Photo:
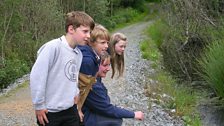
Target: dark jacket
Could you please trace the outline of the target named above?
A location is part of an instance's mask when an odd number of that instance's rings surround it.
[[[98,71],[99,67],[100,60],[98,56],[93,50],[90,46],[86,45],[84,46],[78,46],[78,47],[81,51],[83,55],[82,63],[81,65],[80,72],[86,74],[86,75],[90,75],[95,76]]]
[[[97,81],[97,83],[93,85],[93,89],[90,92],[84,104],[85,108],[83,112],[84,112],[84,120],[85,126],[95,126],[96,124],[97,119],[97,115],[99,115],[114,118],[134,118],[134,112],[124,109],[121,108],[111,104],[110,101],[110,99],[108,95],[107,90],[103,83],[102,83],[100,78],[98,78]]]

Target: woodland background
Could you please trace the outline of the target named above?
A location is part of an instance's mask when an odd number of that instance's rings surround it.
[[[59,37],[64,34],[64,15],[68,12],[76,10],[84,11],[94,18],[95,22],[102,24],[109,29],[113,29],[117,25],[135,20],[135,19],[139,14],[144,12],[143,4],[144,0],[137,0],[139,1],[131,0],[1,0],[0,5],[0,88],[5,88],[13,81],[17,78],[29,72],[36,58],[36,53],[38,48],[44,43],[52,39]]]

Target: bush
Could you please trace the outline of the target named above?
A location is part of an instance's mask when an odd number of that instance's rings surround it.
[[[199,62],[202,68],[202,72],[200,74],[205,80],[215,91],[217,95],[223,98],[224,98],[224,77],[223,79],[224,71],[224,60],[223,56],[224,52],[224,44],[222,40],[218,40],[220,41],[215,41],[210,44],[206,50],[204,56]]]
[[[164,63],[165,68],[172,73],[175,77],[181,81],[186,81],[190,82],[199,80],[200,78],[198,74],[197,75],[198,68],[198,64],[197,59],[200,58],[200,54],[201,54],[205,45],[205,41],[201,38],[198,36],[193,37],[193,35],[190,39],[189,37],[187,44],[186,44],[183,46],[182,42],[183,44],[182,40],[176,39],[170,39],[163,43],[161,51],[162,51]]]
[[[201,77],[197,73],[199,64],[198,64],[197,60],[201,55],[205,46],[209,43],[215,40],[219,39],[220,36],[223,36],[223,31],[221,34],[220,30],[223,26],[223,17],[220,12],[217,11],[218,8],[222,7],[219,0],[210,0],[200,1],[188,0],[188,4],[186,4],[186,1],[172,1],[166,0],[162,2],[162,7],[159,13],[164,20],[165,20],[169,27],[167,33],[169,34],[163,39],[161,50],[163,55],[165,67],[171,72],[174,76],[183,81],[190,81],[188,82],[196,81],[200,81]],[[205,16],[201,16],[201,10],[204,11],[208,20],[205,20]],[[217,14],[218,16],[214,16],[213,12]]]
[[[59,6],[55,0],[40,0],[36,1],[18,0],[2,0],[0,3],[0,36],[1,40],[0,47],[1,51],[0,52],[0,89],[8,86],[12,82],[19,77],[28,72],[36,58],[36,52],[39,47],[47,40],[54,38],[57,35],[63,33],[63,15],[62,11]]]
[[[5,60],[5,65],[3,66],[1,66],[0,73],[0,89],[3,88],[5,88],[16,79],[22,76],[28,72],[29,71],[29,67],[28,66],[25,62],[21,61],[18,59],[14,59],[10,60]]]

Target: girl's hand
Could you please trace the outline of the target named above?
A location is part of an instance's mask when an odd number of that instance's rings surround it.
[[[135,117],[134,118],[139,120],[143,120],[144,118],[144,113],[140,111],[136,111],[138,112],[133,112],[135,113]]]

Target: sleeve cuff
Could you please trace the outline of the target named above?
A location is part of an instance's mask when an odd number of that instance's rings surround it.
[[[34,107],[35,105],[35,110],[41,110],[46,109],[46,108],[45,104],[35,104]]]

